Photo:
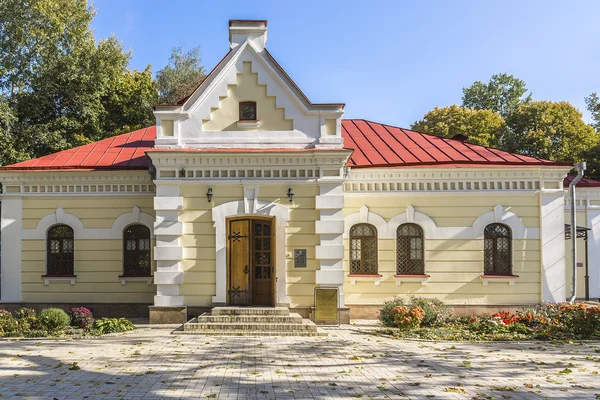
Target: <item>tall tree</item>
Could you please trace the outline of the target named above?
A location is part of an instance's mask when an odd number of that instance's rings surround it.
[[[567,102],[536,101],[528,104],[523,104],[513,111],[507,119],[507,124],[511,132],[506,143],[506,150],[545,159],[570,162],[583,161],[588,151],[600,143],[600,136],[592,128],[583,121],[581,112]]]
[[[149,68],[142,72],[129,70],[130,53],[124,50],[122,44],[114,37],[96,42],[89,25],[94,15],[94,11],[85,0],[31,0],[26,2],[14,0],[0,0],[0,100],[8,104],[12,115],[15,119],[5,133],[8,137],[4,143],[11,148],[1,153],[0,163],[7,164],[26,158],[39,156],[96,140],[127,130],[153,124],[151,105],[157,101],[158,95]]]
[[[526,96],[527,90],[525,82],[516,78],[512,75],[502,73],[493,75],[487,84],[480,81],[476,81],[469,87],[463,89],[463,93],[462,102],[463,106],[477,110],[482,109],[490,110],[500,114],[505,118],[520,105],[529,103],[531,100],[531,93]]]
[[[198,46],[185,53],[182,47],[173,48],[172,50],[168,65],[156,72],[156,81],[161,104],[174,104],[179,100],[191,94],[206,76],[206,72],[201,62],[200,55],[200,47]]]
[[[458,134],[466,135],[468,142],[485,146],[498,147],[503,140],[506,133],[506,124],[503,117],[493,111],[487,110],[476,110],[463,107],[456,105],[440,108],[437,107],[425,114],[424,118],[412,124],[411,128],[418,131],[429,133],[445,137],[452,137]]]
[[[587,109],[590,113],[592,118],[592,125],[596,130],[596,131],[600,132],[600,99],[596,92],[590,94],[590,96],[585,98],[585,101]]]

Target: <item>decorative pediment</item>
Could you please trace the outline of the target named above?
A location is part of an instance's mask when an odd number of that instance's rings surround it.
[[[343,104],[312,104],[263,46],[266,41],[266,26],[250,29],[245,26],[237,31],[234,25],[231,36],[232,49],[193,94],[176,106],[156,106],[155,115],[157,119],[157,147],[190,148],[308,148],[317,147],[342,148],[341,121],[343,114]],[[240,117],[240,107],[243,102],[255,103],[257,120],[252,122]],[[249,35],[243,40],[244,31]],[[259,36],[264,29],[264,38]]]

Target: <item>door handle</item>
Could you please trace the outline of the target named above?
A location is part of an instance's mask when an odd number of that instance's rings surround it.
[[[249,267],[250,266],[246,265],[243,271],[246,275],[247,274],[249,273]]]

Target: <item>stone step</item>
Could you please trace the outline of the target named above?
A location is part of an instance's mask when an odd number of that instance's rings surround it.
[[[289,309],[284,307],[214,307],[211,313],[213,316],[236,315],[258,315],[265,316],[270,315],[289,316]]]
[[[317,331],[317,325],[304,323],[298,324],[278,324],[250,323],[201,323],[193,322],[191,323],[184,324],[184,331],[197,330],[212,330],[223,331],[227,330],[236,331],[274,331],[278,332],[299,331]]]
[[[287,316],[279,315],[221,315],[216,316],[209,314],[203,314],[197,318],[197,323],[257,323],[270,324],[274,323],[297,324],[302,324],[302,317],[298,314],[293,313]]]
[[[223,331],[211,330],[194,330],[190,331],[173,331],[172,333],[176,335],[193,335],[216,336],[250,336],[255,337],[272,336],[270,337],[279,336],[302,336],[306,337],[323,336],[328,336],[328,333],[321,330],[313,331],[241,331],[227,330]]]

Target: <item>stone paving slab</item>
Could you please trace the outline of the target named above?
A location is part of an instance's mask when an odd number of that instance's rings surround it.
[[[327,329],[329,337],[216,337],[171,335],[169,330],[147,329],[96,340],[18,341],[0,342],[0,399],[184,399],[207,398],[232,399],[327,399],[353,398],[373,399],[600,399],[600,341],[578,344],[524,343],[462,343],[402,341],[374,335],[367,324]]]

